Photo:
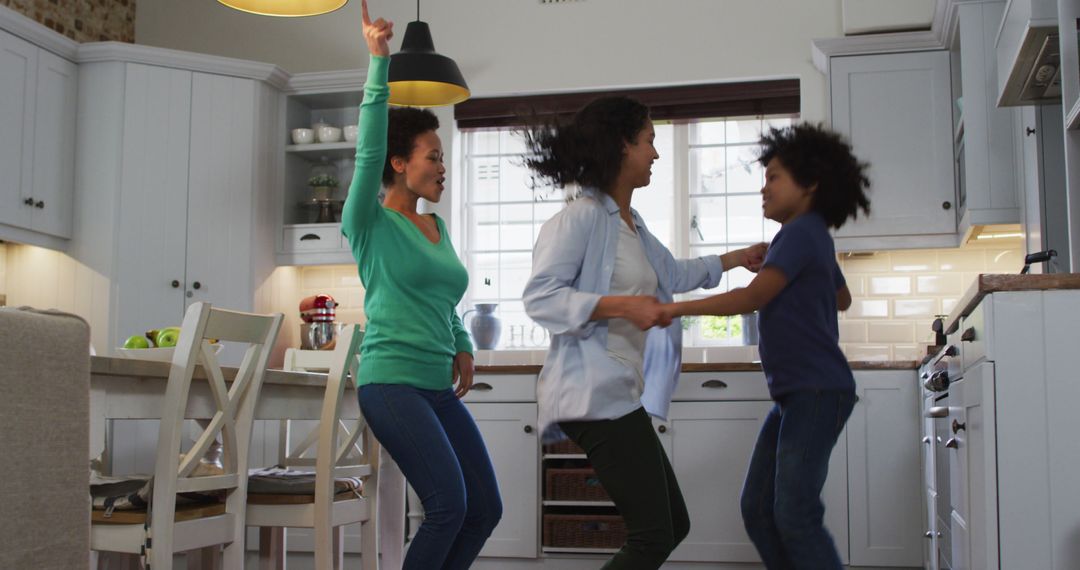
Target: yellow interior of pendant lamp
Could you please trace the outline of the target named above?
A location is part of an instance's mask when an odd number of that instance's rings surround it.
[[[389,82],[390,94],[389,102],[394,105],[420,107],[429,107],[451,105],[461,102],[469,98],[471,92],[466,88],[450,83],[430,81],[413,80],[407,81]]]
[[[323,14],[337,10],[346,4],[348,0],[217,0],[222,4],[241,11],[262,15],[286,17],[296,17]]]

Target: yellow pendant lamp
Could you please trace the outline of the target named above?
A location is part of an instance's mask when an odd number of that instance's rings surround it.
[[[297,17],[324,14],[337,10],[346,4],[348,0],[218,0],[221,4],[242,11],[262,15],[284,17]]]
[[[451,58],[436,53],[428,24],[419,20],[419,0],[417,0],[417,20],[408,24],[400,51],[391,55],[388,76],[390,91],[389,102],[395,105],[421,107],[452,105],[469,99],[470,91],[458,66]]]

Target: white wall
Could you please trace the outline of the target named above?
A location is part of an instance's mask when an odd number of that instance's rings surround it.
[[[936,0],[843,0],[843,30],[845,35],[849,35],[902,30],[930,29],[934,16]]]
[[[756,78],[795,77],[802,79],[803,117],[816,121],[825,118],[825,79],[811,63],[810,42],[813,38],[841,36],[841,0],[682,0],[662,2],[639,0],[588,0],[543,6],[539,0],[426,0],[420,16],[431,24],[437,49],[457,60],[476,96],[561,90],[585,90],[621,86],[726,81]],[[353,0],[334,14],[298,19],[278,19],[237,12],[212,1],[138,0],[136,43],[270,62],[292,72],[366,68],[366,50],[360,36],[360,1]],[[416,16],[413,2],[370,0],[372,14],[395,20],[397,35],[392,45],[396,50],[408,21]]]

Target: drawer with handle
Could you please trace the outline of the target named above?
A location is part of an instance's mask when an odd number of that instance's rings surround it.
[[[537,374],[529,374],[479,373],[474,375],[473,386],[463,399],[464,402],[472,403],[487,402],[536,402],[536,388]]]
[[[729,400],[757,401],[770,399],[767,383],[763,372],[686,372],[682,373],[672,399],[680,401],[706,401]]]
[[[335,251],[345,249],[344,237],[340,234],[340,224],[304,224],[306,225],[284,226],[284,236],[283,245],[285,253],[323,251]]]
[[[963,318],[958,330],[962,357],[962,367],[965,372],[972,366],[982,361],[988,357],[988,346],[990,326],[992,321],[992,304],[985,301],[972,310],[970,314]]]

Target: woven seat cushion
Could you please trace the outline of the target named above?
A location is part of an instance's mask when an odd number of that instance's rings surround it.
[[[254,469],[249,471],[248,492],[250,503],[252,495],[315,495],[315,473],[287,469],[279,466],[262,469]],[[335,495],[350,494],[356,496],[361,494],[363,485],[361,479],[340,477],[335,479]]]

